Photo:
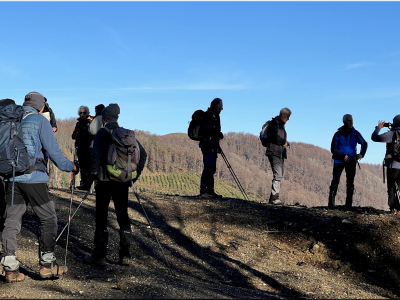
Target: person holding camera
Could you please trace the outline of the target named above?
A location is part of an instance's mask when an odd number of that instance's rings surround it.
[[[400,187],[400,159],[397,147],[397,136],[400,132],[395,133],[400,130],[400,114],[395,116],[393,120],[393,124],[387,123],[384,121],[379,121],[374,131],[371,136],[372,141],[377,142],[381,142],[386,143],[386,152],[384,160],[384,164],[387,168],[387,181],[388,203],[389,208],[391,213],[395,214],[400,211],[400,206],[399,199],[396,200],[396,183]],[[378,134],[383,127],[389,127],[390,130],[382,134]]]
[[[335,198],[340,180],[340,177],[344,169],[346,173],[346,201],[345,203],[346,209],[351,209],[353,200],[354,188],[354,180],[356,172],[356,167],[357,161],[363,158],[366,153],[368,144],[362,136],[353,126],[353,120],[352,115],[346,113],[343,117],[343,123],[344,125],[337,130],[332,139],[331,145],[332,159],[334,159],[333,174],[333,178],[331,182],[328,203],[328,208],[333,209],[335,206]],[[359,154],[357,154],[357,144],[361,144],[361,150]]]
[[[278,205],[282,203],[279,197],[281,182],[283,177],[284,169],[284,160],[287,159],[287,148],[291,147],[287,139],[287,133],[285,129],[285,125],[289,119],[292,113],[289,108],[282,108],[278,116],[274,117],[270,122],[267,129],[267,142],[266,151],[265,155],[267,156],[270,163],[273,174],[273,178],[271,187],[271,191],[269,200],[269,204]]]

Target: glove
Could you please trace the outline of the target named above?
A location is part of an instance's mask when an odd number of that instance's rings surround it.
[[[223,133],[221,132],[219,132],[219,139],[223,139],[224,137]]]
[[[73,175],[77,175],[79,172],[79,165],[78,161],[75,161],[74,164],[74,168],[72,172],[75,174]]]

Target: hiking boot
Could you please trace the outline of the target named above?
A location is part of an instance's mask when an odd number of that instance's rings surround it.
[[[120,257],[119,261],[119,265],[124,266],[129,266],[131,261],[131,258],[128,256],[122,256],[124,257]]]
[[[84,262],[91,265],[101,266],[105,266],[107,265],[106,258],[93,258],[92,256],[86,255],[84,258]]]
[[[209,197],[214,198],[223,198],[223,196],[218,194],[214,192],[209,193],[211,192],[207,193]]]
[[[270,204],[278,205],[282,204],[281,200],[277,199],[275,201],[274,199],[271,203],[270,201]]]
[[[49,278],[61,276],[67,273],[68,271],[68,267],[64,266],[62,266],[54,265],[53,268],[48,268],[44,266],[40,266],[40,269],[39,274],[41,278]]]
[[[19,270],[15,270],[17,271],[6,271],[5,274],[5,282],[8,283],[20,282],[24,280],[25,279],[25,275],[19,272]]]

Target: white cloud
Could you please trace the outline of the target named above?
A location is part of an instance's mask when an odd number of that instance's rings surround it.
[[[349,70],[357,68],[371,66],[375,64],[371,62],[362,61],[362,62],[355,63],[351,64],[349,64],[342,70]]]

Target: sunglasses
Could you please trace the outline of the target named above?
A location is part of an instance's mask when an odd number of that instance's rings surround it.
[[[87,114],[87,112],[79,112],[80,116],[82,114]]]

